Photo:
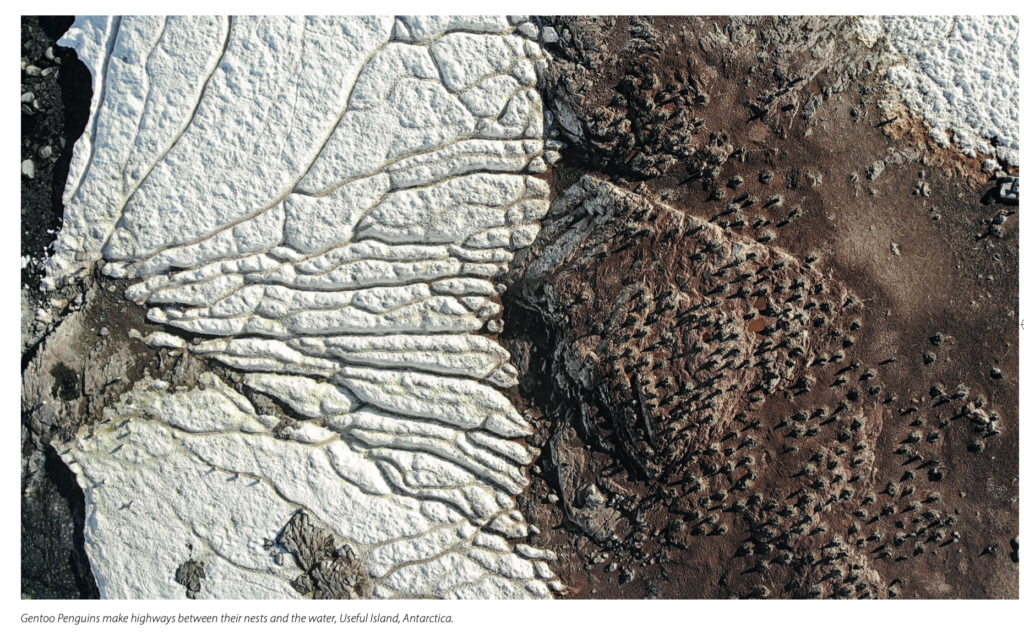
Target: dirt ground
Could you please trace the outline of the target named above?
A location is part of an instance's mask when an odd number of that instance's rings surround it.
[[[519,402],[544,428],[537,442],[544,450],[525,506],[541,529],[531,543],[558,551],[560,573],[577,598],[875,597],[1018,598],[1018,587],[1017,217],[991,224],[1001,208],[980,202],[992,185],[976,160],[935,146],[879,79],[893,60],[859,42],[843,19],[552,18],[561,36],[547,97],[563,137],[572,137],[553,178],[559,196],[589,173],[628,194],[612,211],[596,192],[549,221],[532,255],[518,262],[524,277],[506,297],[506,342],[525,372]],[[730,243],[792,257],[798,266],[784,282],[752,267],[738,287],[741,268],[726,272]],[[609,223],[590,231],[547,275],[531,276],[525,269],[589,213],[612,213]],[[789,330],[810,352],[792,367],[780,358],[762,365],[765,320],[776,337]],[[786,288],[797,275],[822,280],[825,293],[855,297],[850,306]],[[734,280],[724,303],[711,297],[715,283],[692,283],[705,269]],[[736,290],[763,287],[781,306],[742,317],[756,298]],[[794,296],[810,319],[779,312]],[[670,295],[682,292],[695,308],[672,310]],[[840,338],[841,360],[817,347]],[[755,395],[750,387],[779,374],[770,390]],[[691,386],[696,405],[712,394],[711,407],[686,406]],[[838,309],[816,324],[826,302]],[[710,371],[699,364],[721,350]],[[615,512],[593,509],[603,498]],[[693,332],[712,331],[694,345]],[[727,333],[743,323],[735,343]],[[773,256],[757,250],[756,264]],[[688,237],[687,226],[707,228]]]

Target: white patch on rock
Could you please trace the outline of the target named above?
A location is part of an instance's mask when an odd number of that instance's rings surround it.
[[[176,336],[162,332],[155,332],[145,337],[143,342],[152,348],[164,348],[179,349],[184,348],[186,344],[184,340]]]

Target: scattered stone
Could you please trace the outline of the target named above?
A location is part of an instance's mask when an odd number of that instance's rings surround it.
[[[537,39],[540,33],[536,25],[535,25],[530,22],[525,22],[518,25],[517,30],[525,36],[531,39]]]
[[[814,117],[814,116],[823,103],[823,98],[821,94],[811,95],[807,101],[801,115],[803,119],[808,120]]]
[[[190,599],[195,599],[197,594],[201,591],[201,584],[200,580],[206,579],[205,569],[203,562],[190,559],[177,567],[174,580],[186,588],[186,596]]]
[[[873,180],[878,178],[885,169],[885,164],[883,160],[878,160],[871,164],[866,171],[867,176],[869,180]]]

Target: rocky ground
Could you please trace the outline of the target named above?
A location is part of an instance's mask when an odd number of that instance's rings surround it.
[[[63,207],[61,199],[68,172],[73,144],[83,131],[88,116],[91,91],[90,75],[72,51],[54,44],[73,22],[73,17],[28,17],[22,17],[22,194],[21,253],[22,367],[24,371],[37,356],[44,337],[53,332],[64,317],[82,306],[85,298],[80,287],[69,287],[47,295],[39,290],[43,261],[62,221]],[[22,411],[22,595],[31,598],[56,598],[99,597],[83,548],[84,498],[71,473],[49,445],[53,430],[34,432],[31,421],[37,401],[24,400]],[[82,375],[58,364],[50,367],[54,372],[47,386],[53,390],[57,400],[73,400],[79,398]],[[23,384],[23,397],[32,390],[29,383]]]
[[[518,255],[507,278],[502,339],[522,377],[507,394],[540,430],[529,442],[542,451],[520,504],[536,531],[528,544],[558,551],[552,567],[574,598],[1018,598],[1017,217],[1009,207],[981,202],[993,185],[980,160],[937,145],[881,78],[895,59],[842,18],[544,18],[559,34],[545,100],[565,148],[549,179],[556,199],[535,245]],[[88,72],[71,51],[54,46],[71,18],[23,18],[23,156],[22,209],[23,416],[22,593],[31,598],[98,597],[82,546],[83,495],[49,441],[70,436],[145,375],[174,385],[194,383],[198,359],[150,349],[133,332],[152,330],[143,309],[123,298],[126,282],[86,280],[48,295],[38,291],[42,261],[60,221],[71,148],[85,125],[91,93]],[[188,567],[178,582],[194,591],[202,572]],[[213,364],[228,383],[239,378]]]

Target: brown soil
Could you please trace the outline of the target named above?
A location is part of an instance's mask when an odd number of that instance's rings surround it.
[[[577,597],[829,597],[1016,598],[1019,592],[1016,544],[1018,483],[1016,280],[1018,260],[1016,215],[996,230],[988,223],[1000,209],[980,203],[989,188],[978,161],[929,143],[920,124],[904,114],[896,120],[880,76],[891,59],[858,43],[843,20],[759,18],[554,19],[561,41],[548,98],[568,145],[554,175],[556,194],[564,194],[585,174],[594,174],[633,194],[612,205],[592,190],[560,211],[558,202],[533,253],[517,260],[506,305],[506,341],[524,375],[517,402],[537,421],[543,454],[524,505],[541,529],[531,543],[559,551],[558,573]],[[698,369],[708,352],[730,353],[721,332],[764,318],[772,330],[779,324],[763,311],[743,322],[753,298],[730,298],[715,306],[712,281],[682,289],[678,284],[730,264],[728,257],[690,260],[719,229],[722,243],[740,242],[765,257],[790,255],[810,281],[820,278],[826,292],[860,298],[817,333],[813,295],[800,296],[809,321],[791,325],[809,341],[793,368],[778,360],[760,368],[708,367],[725,386],[714,406],[696,413],[664,404],[689,379],[705,397],[715,389]],[[609,215],[544,275],[532,276],[525,269],[575,223],[597,207]],[[800,395],[790,388],[837,328],[848,343],[841,359],[805,369],[815,381]],[[648,324],[663,291],[686,291],[703,306],[695,320],[670,309]],[[735,362],[757,359],[758,344],[781,337],[777,329],[764,338],[745,327],[733,341]],[[749,393],[769,369],[781,378],[758,402]],[[749,289],[779,285],[754,266]],[[676,350],[650,350],[666,326]],[[718,319],[713,339],[692,336]],[[684,229],[704,220],[708,228],[690,237]],[[633,310],[638,321],[623,328],[624,311]],[[868,168],[878,160],[885,169],[871,180]],[[739,267],[722,274],[728,282],[740,274]]]

